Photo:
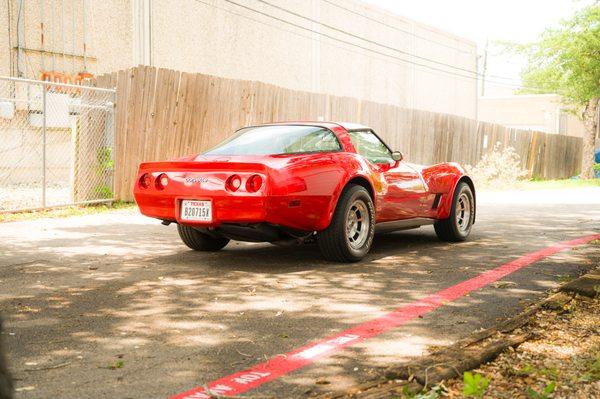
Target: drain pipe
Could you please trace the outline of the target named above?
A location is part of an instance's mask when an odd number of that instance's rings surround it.
[[[52,38],[51,42],[52,62],[52,71],[54,72],[56,69],[56,62],[55,41],[55,11],[54,2],[55,1],[51,0],[50,4],[51,6],[51,26]]]
[[[87,44],[86,29],[87,31],[86,22],[86,0],[82,0],[82,22],[83,50],[83,72],[87,72],[87,47],[86,49]]]
[[[45,72],[45,43],[44,39],[45,19],[45,0],[40,0],[40,36],[41,53],[40,60],[41,72]]]
[[[62,48],[61,52],[62,58],[62,73],[66,73],[66,69],[65,38],[65,18],[64,4],[64,0],[60,0],[61,16],[61,48]]]
[[[17,77],[23,77],[23,58],[22,47],[23,31],[22,10],[23,4],[23,0],[19,0],[18,6],[17,27]]]
[[[75,67],[76,37],[76,4],[75,0],[71,0],[72,8],[72,52],[71,56],[72,60],[71,70],[71,74],[74,79],[76,69]]]

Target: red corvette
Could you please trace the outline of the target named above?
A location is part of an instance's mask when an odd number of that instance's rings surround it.
[[[344,123],[303,122],[272,124],[242,128],[225,141],[207,152],[166,162],[141,163],[134,189],[135,198],[143,215],[163,220],[164,224],[177,223],[180,237],[187,246],[195,250],[214,251],[222,249],[231,240],[280,243],[303,242],[316,239],[324,257],[330,260],[347,262],[358,261],[368,253],[376,232],[406,229],[432,224],[439,238],[448,241],[462,241],[468,237],[475,219],[475,191],[473,183],[459,164],[445,163],[424,167],[405,162],[401,153],[390,149],[369,127]]]

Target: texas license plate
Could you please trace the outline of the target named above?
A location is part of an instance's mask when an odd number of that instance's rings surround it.
[[[212,221],[212,201],[184,200],[183,199],[181,206],[181,219],[187,221],[193,221],[208,222]]]

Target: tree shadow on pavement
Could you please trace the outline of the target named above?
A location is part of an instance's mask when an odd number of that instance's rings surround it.
[[[71,224],[60,222],[44,237],[28,238],[25,232],[3,248],[7,256],[0,262],[0,312],[8,317],[6,341],[19,387],[33,387],[27,397],[164,397],[245,368],[366,321],[548,245],[597,230],[598,221],[576,223],[572,220],[589,219],[590,213],[575,208],[553,216],[552,227],[538,215],[516,218],[519,209],[511,208],[503,216],[481,213],[471,241],[452,245],[438,241],[431,227],[379,236],[366,260],[352,264],[339,264],[322,261],[316,246],[284,248],[263,244],[231,244],[219,253],[198,253],[181,246],[173,229],[139,222],[128,216],[91,224],[85,218]],[[318,362],[317,366],[292,374],[261,388],[261,392],[279,397],[300,397],[319,388],[316,379],[328,379],[327,390],[362,382],[377,368],[424,354],[433,346],[446,345],[480,327],[487,327],[514,313],[563,278],[579,274],[599,261],[597,247],[591,246],[553,256],[506,278],[507,285],[487,287],[406,325]]]

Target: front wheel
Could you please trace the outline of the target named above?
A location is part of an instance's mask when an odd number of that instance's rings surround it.
[[[226,246],[230,240],[226,238],[218,237],[213,237],[203,233],[189,226],[178,224],[177,226],[179,235],[184,244],[193,250],[210,252],[219,250]]]
[[[357,185],[350,185],[342,192],[330,224],[328,228],[318,234],[317,243],[324,257],[329,260],[340,262],[355,262],[361,260],[369,251],[374,237],[375,215],[373,202],[368,192],[364,187]]]
[[[466,240],[470,233],[474,221],[475,213],[475,203],[473,193],[469,185],[464,182],[460,182],[457,186],[454,193],[452,206],[449,218],[441,220],[435,223],[434,227],[438,238],[444,241],[457,242]]]

